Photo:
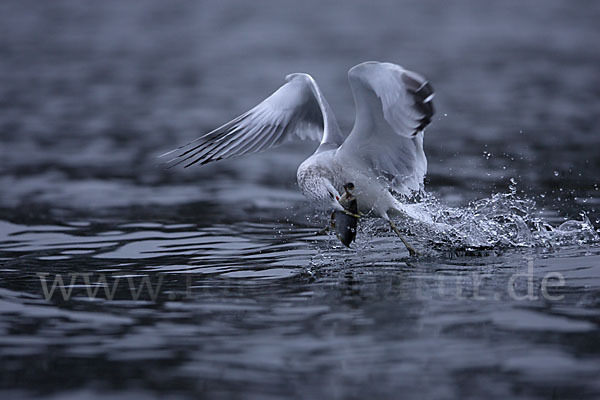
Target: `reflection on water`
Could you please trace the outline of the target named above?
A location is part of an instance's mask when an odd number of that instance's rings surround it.
[[[92,375],[103,384],[102,391],[128,388],[138,394],[172,389],[175,381],[182,394],[198,391],[290,396],[299,389],[288,382],[298,382],[305,394],[331,397],[346,393],[390,395],[399,389],[415,394],[433,385],[432,396],[457,392],[456,380],[469,384],[463,389],[471,395],[493,394],[510,396],[513,384],[535,397],[568,392],[575,381],[579,391],[598,392],[595,378],[600,372],[597,351],[600,293],[600,249],[586,245],[497,250],[483,252],[476,257],[440,250],[431,255],[411,260],[395,237],[388,233],[362,230],[354,251],[338,245],[333,237],[314,236],[315,228],[266,221],[201,228],[190,224],[122,223],[103,230],[91,223],[27,226],[3,222],[0,255],[4,261],[0,291],[1,329],[0,347],[4,361],[2,383],[5,388],[36,387],[43,393],[57,391],[49,378],[65,375],[59,368],[68,368],[69,381],[59,389],[77,396],[98,390],[93,381],[81,386]],[[375,379],[386,384],[373,388],[368,385]]]
[[[5,398],[336,398],[486,398],[600,398],[600,293],[598,113],[598,37],[599,2],[575,6],[567,0],[539,2],[458,0],[450,4],[422,0],[338,3],[309,0],[294,6],[271,0],[263,2],[144,2],[59,0],[51,2],[4,1],[0,3],[0,300],[0,397]],[[413,259],[383,223],[364,220],[352,249],[345,249],[333,236],[315,236],[328,218],[309,209],[295,186],[295,169],[314,148],[308,143],[187,171],[156,168],[156,156],[240,114],[278,87],[287,73],[307,71],[317,78],[344,130],[351,128],[354,112],[344,71],[365,59],[398,62],[429,77],[436,89],[438,116],[426,133],[429,196],[414,207],[430,216],[435,225],[398,221],[421,255]]]

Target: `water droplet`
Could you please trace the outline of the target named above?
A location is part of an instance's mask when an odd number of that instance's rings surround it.
[[[556,171],[553,171],[554,176],[557,177],[559,176],[559,172],[555,170]]]

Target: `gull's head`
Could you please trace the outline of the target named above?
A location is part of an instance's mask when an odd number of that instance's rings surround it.
[[[336,211],[344,211],[343,206],[339,202],[341,195],[335,187],[331,183],[328,179],[320,178],[315,181],[310,189],[306,194],[319,208]]]
[[[302,165],[298,172],[298,183],[304,194],[317,208],[331,211],[332,210],[344,211],[343,207],[339,202],[342,196],[329,179],[323,176],[322,171],[318,168],[302,168]]]
[[[344,211],[344,207],[339,203],[341,196],[335,188],[329,181],[325,181],[325,186],[326,192],[325,203],[330,206],[331,209],[339,211]]]

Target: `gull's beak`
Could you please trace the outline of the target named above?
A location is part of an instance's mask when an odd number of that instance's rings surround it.
[[[328,189],[329,194],[331,202],[331,206],[334,212],[335,211],[344,211],[344,207],[340,204],[341,195],[338,193],[336,189],[331,186]]]
[[[343,206],[339,203],[339,199],[338,201],[337,199],[333,201],[333,207],[334,211],[341,211],[343,212],[345,210]]]

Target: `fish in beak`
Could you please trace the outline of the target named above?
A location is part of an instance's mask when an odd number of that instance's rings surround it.
[[[344,211],[337,210],[332,213],[332,224],[336,233],[336,235],[345,246],[350,247],[350,244],[355,241],[359,216],[358,215],[358,207],[356,197],[351,193],[354,189],[353,183],[348,183],[344,186],[345,192],[338,201],[344,209]]]

